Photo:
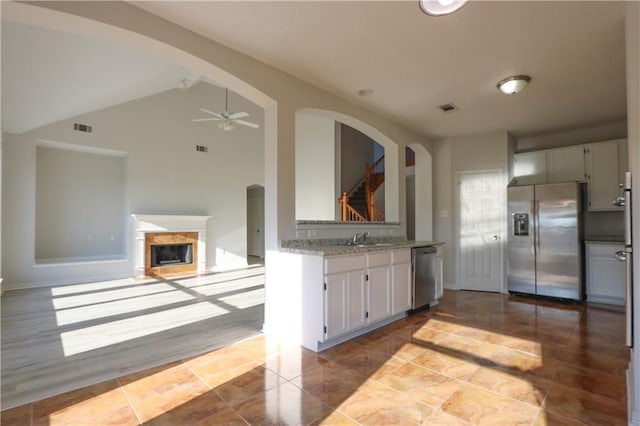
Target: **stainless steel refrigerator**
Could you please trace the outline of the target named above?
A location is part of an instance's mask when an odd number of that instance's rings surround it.
[[[584,299],[583,273],[582,218],[582,189],[580,184],[572,182],[525,186],[508,186],[508,287],[510,292],[522,293],[578,300]]]

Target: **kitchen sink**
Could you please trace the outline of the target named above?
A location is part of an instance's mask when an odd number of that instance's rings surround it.
[[[362,243],[364,244],[359,244],[351,245],[352,247],[361,248],[379,247],[383,247],[395,245],[392,243]]]

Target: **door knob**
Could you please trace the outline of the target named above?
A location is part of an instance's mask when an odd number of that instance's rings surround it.
[[[500,239],[499,235],[493,235],[492,239],[495,241],[499,240]]]

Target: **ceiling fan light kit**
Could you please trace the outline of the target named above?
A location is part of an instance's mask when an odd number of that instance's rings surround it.
[[[226,120],[219,122],[217,126],[217,127],[222,130],[226,132],[226,131],[230,131],[234,129],[235,127],[230,121]]]
[[[526,75],[517,75],[508,77],[498,82],[497,87],[502,93],[510,95],[512,94],[516,94],[523,90],[528,84],[531,80],[531,77]]]
[[[432,16],[440,16],[447,15],[456,11],[462,7],[468,0],[419,0],[419,5],[421,10],[426,14]]]
[[[192,119],[193,122],[214,121],[220,121],[217,126],[220,129],[224,131],[230,131],[234,129],[236,124],[238,124],[253,128],[260,128],[258,124],[246,121],[241,119],[249,116],[248,112],[237,112],[235,113],[229,112],[228,105],[228,87],[225,90],[225,110],[221,112],[214,112],[207,109],[201,108],[200,111],[212,115],[212,117]]]

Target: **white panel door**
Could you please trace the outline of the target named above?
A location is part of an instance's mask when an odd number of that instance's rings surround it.
[[[487,172],[467,172],[458,174],[459,226],[460,226],[458,260],[458,287],[462,289],[500,292],[503,288],[502,253],[501,242],[504,225],[506,221],[504,210],[504,188],[501,171],[489,171]]]

